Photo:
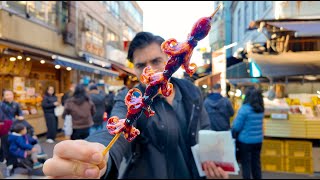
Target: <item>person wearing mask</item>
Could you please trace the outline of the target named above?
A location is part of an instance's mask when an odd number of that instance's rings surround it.
[[[89,88],[89,94],[90,98],[94,104],[96,109],[96,112],[93,117],[94,124],[90,129],[90,134],[91,134],[98,130],[103,129],[103,117],[105,110],[105,96],[104,96],[100,93],[99,92],[98,87],[95,85],[91,85]]]
[[[66,115],[71,115],[72,119],[72,125],[73,131],[71,137],[72,140],[79,139],[84,139],[88,137],[90,132],[90,126],[91,128],[94,123],[93,122],[93,115],[95,115],[96,111],[95,106],[87,94],[84,86],[80,84],[78,84],[75,89],[75,91],[72,97],[66,101],[63,115],[64,119]]]
[[[46,118],[47,134],[47,138],[46,142],[50,143],[54,143],[55,141],[56,136],[58,127],[58,119],[55,114],[54,111],[54,110],[59,104],[57,97],[55,94],[55,90],[53,86],[48,86],[46,90],[45,95],[42,102],[42,107],[44,112],[45,120]]]
[[[66,177],[79,178],[95,178],[114,179],[119,178],[138,179],[142,178],[161,179],[185,179],[200,178],[196,166],[191,150],[191,147],[197,143],[197,132],[201,129],[210,129],[210,123],[206,112],[203,106],[200,90],[188,80],[178,79],[172,77],[170,81],[174,86],[173,93],[168,97],[164,97],[159,95],[154,98],[151,107],[155,112],[155,116],[148,118],[143,114],[133,125],[141,131],[135,140],[130,143],[125,140],[121,135],[105,157],[102,156],[102,152],[109,143],[113,137],[107,130],[100,131],[91,135],[84,141],[64,141],[54,147],[54,157],[46,161],[43,170],[46,175],[52,178],[62,178]],[[140,77],[145,67],[151,66],[153,70],[160,72],[164,70],[166,62],[168,58],[166,54],[161,51],[161,45],[165,40],[159,36],[156,36],[148,32],[140,32],[134,38],[130,44],[128,55],[128,59],[133,62],[136,75]],[[117,116],[121,119],[126,118],[127,110],[124,99],[129,89],[125,89],[115,97],[115,103],[110,116]],[[208,178],[218,177],[219,178],[227,178],[228,174],[212,162],[207,162],[202,165]],[[123,157],[128,157],[127,162],[122,175],[119,174],[120,165]],[[144,93],[146,86],[140,83],[137,88]],[[79,167],[73,169],[67,167]]]
[[[252,176],[255,179],[262,179],[261,170],[260,154],[262,145],[263,137],[263,128],[264,108],[264,104],[263,100],[262,91],[253,87],[249,87],[246,91],[244,100],[243,104],[239,110],[237,115],[233,123],[232,129],[233,133],[232,133],[238,141],[239,149],[240,160],[242,167],[242,175],[244,179],[251,179]]]
[[[206,99],[205,98],[204,105],[205,107],[210,119],[211,125],[212,130],[217,131],[226,131],[230,130],[230,118],[234,115],[234,111],[231,103],[228,98],[223,97],[221,94],[221,85],[218,83],[213,86],[213,93],[210,93]]]

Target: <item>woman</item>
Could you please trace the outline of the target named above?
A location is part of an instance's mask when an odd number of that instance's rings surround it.
[[[65,116],[70,114],[72,117],[72,122],[73,132],[71,136],[72,141],[73,140],[78,139],[84,139],[89,136],[90,131],[90,127],[94,124],[93,121],[93,115],[94,115],[96,111],[95,106],[86,93],[85,87],[82,85],[77,85],[75,89],[75,91],[72,97],[66,101],[63,116],[65,119]]]
[[[47,140],[46,142],[50,143],[54,143],[55,141],[57,131],[58,127],[58,120],[54,112],[55,107],[59,105],[58,101],[57,103],[57,98],[55,95],[55,90],[53,86],[49,86],[46,90],[46,92],[44,98],[42,102],[42,106],[44,113],[46,121],[47,131]]]
[[[253,87],[250,87],[246,90],[245,99],[242,106],[239,110],[237,116],[234,120],[232,130],[233,134],[237,134],[237,138],[239,145],[240,160],[242,167],[242,175],[244,179],[251,179],[251,172],[254,179],[262,179],[261,174],[260,153],[262,145],[263,137],[263,129],[264,107],[263,98],[261,90],[257,89]]]

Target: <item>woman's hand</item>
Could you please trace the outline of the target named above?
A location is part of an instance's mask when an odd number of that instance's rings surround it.
[[[223,170],[222,168],[218,167],[213,163],[215,162],[209,161],[203,163],[203,167],[206,174],[207,179],[228,179],[229,177],[228,173]]]

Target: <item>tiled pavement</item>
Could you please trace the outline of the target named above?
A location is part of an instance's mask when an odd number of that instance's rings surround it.
[[[312,175],[300,174],[284,173],[264,172],[263,173],[263,179],[320,179],[320,174],[316,173]],[[28,175],[27,171],[21,168],[17,168],[12,176],[5,178],[8,179],[42,179],[46,178],[43,176],[42,169],[36,170],[32,172],[32,175]],[[56,143],[52,144],[46,143],[45,141],[45,137],[40,137],[40,142],[43,149],[45,153],[47,153],[49,157],[52,157],[53,146],[54,147]],[[63,134],[60,133],[57,138],[57,142],[64,140]],[[242,179],[240,175],[232,175],[231,174],[230,179]],[[0,164],[0,172],[4,172],[3,171],[4,166]]]

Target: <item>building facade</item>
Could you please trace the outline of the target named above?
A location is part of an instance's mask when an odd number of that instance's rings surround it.
[[[137,3],[133,1],[120,2],[112,1],[97,1],[93,2],[85,1],[1,1],[0,8],[0,88],[1,93],[5,89],[10,89],[14,91],[16,99],[21,104],[26,117],[35,128],[37,135],[46,131],[41,104],[42,98],[46,88],[50,85],[55,87],[57,95],[60,96],[67,91],[71,82],[80,83],[78,82],[87,83],[88,77],[96,80],[99,84],[115,83],[116,85],[123,86],[123,81],[119,85],[117,79],[121,73],[128,73],[129,69],[123,70],[126,66],[126,49],[129,43],[135,34],[142,29],[143,14]],[[120,64],[118,70],[112,67],[112,62]]]

